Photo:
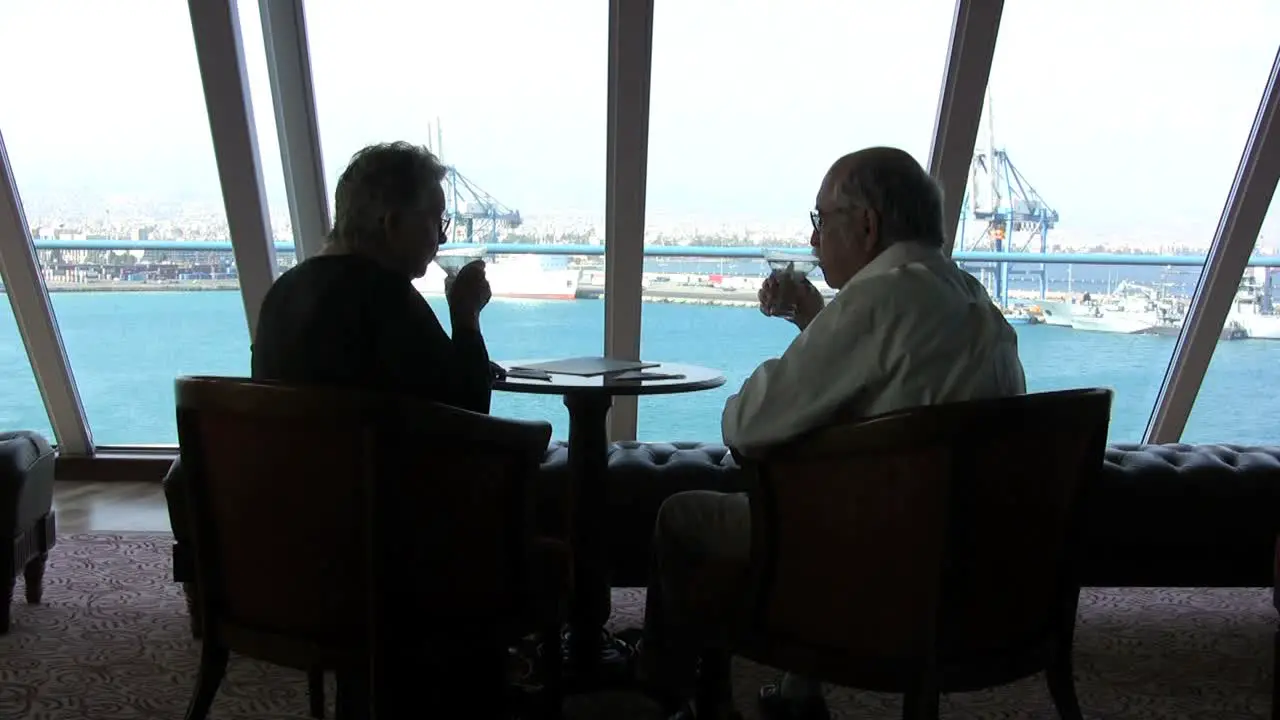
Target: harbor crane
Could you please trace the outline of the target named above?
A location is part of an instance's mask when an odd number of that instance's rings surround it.
[[[1007,254],[1048,252],[1048,231],[1056,226],[1059,216],[1015,166],[1004,149],[996,147],[992,102],[989,96],[987,102],[987,145],[974,151],[956,245],[958,251],[982,251]],[[1008,308],[1010,274],[1037,278],[1041,300],[1045,298],[1047,288],[1046,265],[1041,263],[1034,269],[1011,268],[1020,264],[1016,259],[991,263],[964,262],[969,270],[992,271],[994,299],[1004,308]],[[967,231],[974,232],[974,237],[968,237]]]
[[[440,124],[437,119],[434,129],[435,144],[432,148],[429,135],[428,147],[438,156],[445,167],[444,189],[446,204],[445,215],[451,219],[450,242],[483,243],[499,244],[509,230],[520,226],[523,222],[520,212],[508,207],[459,172],[454,165],[444,162],[442,149],[443,139]]]

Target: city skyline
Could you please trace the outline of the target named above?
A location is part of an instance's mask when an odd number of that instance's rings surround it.
[[[36,240],[114,240],[126,244],[132,241],[166,240],[225,241],[230,235],[225,222],[216,210],[207,209],[202,213],[194,213],[182,218],[152,219],[113,223],[106,219],[80,224],[60,222],[55,218],[28,216],[32,238]],[[685,222],[662,227],[648,226],[645,232],[645,244],[660,242],[678,243],[711,238],[739,241],[733,244],[765,245],[771,242],[806,243],[810,233],[764,224],[707,223]],[[1049,234],[1049,251],[1076,251],[1100,248],[1120,252],[1206,252],[1213,237],[1190,239],[1170,236],[1080,235],[1057,229]],[[604,237],[604,219],[581,216],[535,216],[526,219],[517,234],[544,241],[581,242],[584,236],[595,242]],[[274,237],[277,242],[294,241],[288,216],[276,216],[271,219]],[[1272,255],[1277,249],[1275,240],[1263,234],[1257,246],[1259,252]],[[976,233],[968,231],[965,238],[972,239]],[[1027,252],[1035,252],[1038,248],[1027,248]]]
[[[27,207],[27,219],[33,239],[154,240],[224,240],[230,235],[220,203],[160,203],[150,206],[131,199],[112,210],[70,212],[66,207],[46,209]],[[802,222],[780,223],[730,221],[714,218],[649,217],[645,230],[645,243],[686,243],[699,238],[717,238],[758,245],[772,242],[807,243],[811,234],[806,211]],[[1174,232],[1110,233],[1083,232],[1061,224],[1049,231],[1049,251],[1075,251],[1098,247],[1128,252],[1168,252],[1170,248],[1199,252],[1208,251],[1213,232],[1198,235]],[[605,235],[604,215],[566,214],[553,215],[527,215],[518,229],[503,232],[545,241],[581,242],[585,237],[596,243]],[[269,217],[276,242],[289,242],[294,239],[289,214],[272,211]],[[1272,212],[1263,227],[1257,247],[1270,255],[1280,249],[1280,239],[1269,225],[1279,218]],[[980,234],[984,223],[973,218],[967,209],[958,229],[964,228],[964,239],[970,243]],[[1014,236],[1025,241],[1025,232]]]

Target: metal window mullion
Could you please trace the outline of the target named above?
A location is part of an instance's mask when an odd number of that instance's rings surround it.
[[[957,0],[946,68],[941,90],[933,140],[929,158],[929,170],[942,187],[944,195],[944,227],[948,233],[945,250],[950,255],[955,243],[955,233],[963,210],[964,196],[978,132],[1003,9],[1003,0]]]
[[[604,352],[608,357],[639,359],[642,309],[642,288],[649,115],[654,8],[654,0],[610,0],[608,66],[608,94],[607,141]],[[637,436],[637,403],[635,397],[618,397],[610,414],[609,431],[611,440],[631,440]]]
[[[61,455],[91,455],[94,450],[92,437],[36,254],[3,137],[0,132],[0,274],[26,351]]]
[[[245,64],[236,1],[208,2],[204,0],[188,0],[199,68],[204,92],[230,236],[250,337],[255,334],[259,307],[275,277],[275,250],[260,163],[250,90]]]
[[[266,55],[296,255],[299,262],[318,253],[331,226],[331,221],[324,173],[303,0],[272,0],[259,3]]]
[[[1174,443],[1180,439],[1220,337],[1223,327],[1272,201],[1280,174],[1280,86],[1280,56],[1278,52],[1250,134],[1200,279],[1147,429],[1145,443]]]

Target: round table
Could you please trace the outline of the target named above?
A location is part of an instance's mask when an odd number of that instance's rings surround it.
[[[548,380],[506,376],[495,381],[494,389],[508,392],[562,396],[570,417],[568,461],[574,499],[571,543],[573,550],[575,584],[565,648],[575,683],[590,686],[602,679],[602,665],[624,670],[632,652],[624,643],[607,635],[603,629],[611,613],[610,587],[605,537],[605,478],[608,460],[607,416],[616,396],[679,394],[718,388],[726,379],[716,370],[684,364],[663,363],[640,371],[684,376],[677,379],[638,380],[616,380],[616,373],[593,376],[550,374]],[[546,361],[520,360],[497,363],[504,368],[525,366]]]

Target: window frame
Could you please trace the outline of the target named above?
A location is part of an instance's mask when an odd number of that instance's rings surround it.
[[[1179,441],[1188,421],[1234,299],[1272,201],[1280,174],[1280,55],[1278,50],[1210,249],[1149,421],[1144,443],[1173,443]]]
[[[649,118],[655,0],[610,0],[609,27],[605,262],[607,273],[603,351],[615,357],[639,358]],[[1182,333],[1177,342],[1145,436],[1147,442],[1176,442],[1185,427],[1233,297],[1280,178],[1280,140],[1275,129],[1280,108],[1280,56],[1278,52]],[[189,0],[192,27],[246,318],[252,337],[258,308],[275,276],[275,245],[268,213],[236,3],[215,4]],[[36,256],[18,192],[0,134],[0,269],[61,453],[77,479],[118,479],[121,468],[159,470],[176,452],[172,445],[137,448],[95,447]],[[275,0],[259,4],[297,257],[301,261],[317,252],[331,221],[323,168],[303,0]],[[1002,0],[957,0],[928,166],[945,191],[948,227],[957,228],[1002,15]],[[610,416],[611,440],[635,439],[637,416],[635,398],[620,398]]]
[[[319,252],[332,225],[327,188],[325,181],[307,29],[302,0],[258,1],[267,64],[291,223],[296,260],[301,262]]]
[[[94,455],[95,447],[36,253],[3,136],[0,131],[0,275],[55,437],[48,440],[58,443],[60,454],[88,457]],[[0,431],[19,430],[24,428],[2,428]]]

